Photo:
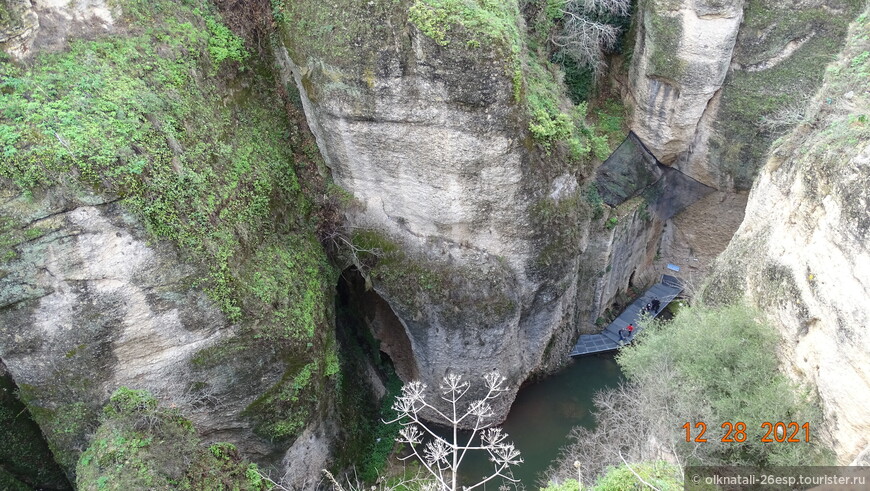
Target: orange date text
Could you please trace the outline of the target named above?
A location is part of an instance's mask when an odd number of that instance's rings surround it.
[[[789,443],[810,442],[810,426],[808,422],[803,423],[791,422],[778,422],[774,423],[764,422],[759,426],[762,434],[759,440],[762,443]],[[725,443],[741,443],[747,441],[747,425],[742,422],[725,422],[720,425],[722,432],[718,441]],[[685,430],[685,441],[700,443],[708,442],[707,430],[709,426],[704,422],[686,423],[681,427]]]

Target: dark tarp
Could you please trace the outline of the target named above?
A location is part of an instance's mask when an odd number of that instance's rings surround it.
[[[651,212],[655,213],[661,220],[667,220],[701,198],[715,190],[684,174],[678,170],[661,164],[634,133],[630,132],[626,138],[598,169],[595,181],[595,185],[603,201],[610,206],[617,206],[638,195],[643,195]]]

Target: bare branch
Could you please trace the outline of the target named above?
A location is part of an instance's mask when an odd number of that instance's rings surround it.
[[[615,46],[621,32],[621,28],[598,20],[602,16],[612,15],[623,16],[629,15],[630,7],[630,0],[569,0],[564,6],[562,12],[562,28],[559,34],[555,35],[550,39],[552,43],[577,62],[591,68],[597,76],[601,75],[605,69],[604,54]]]
[[[494,371],[483,378],[487,392],[483,399],[473,401],[460,417],[457,408],[470,389],[470,384],[462,380],[461,375],[449,374],[444,377],[439,387],[441,399],[450,404],[452,408],[443,412],[425,401],[426,386],[419,382],[412,382],[403,387],[402,394],[393,406],[398,414],[395,420],[406,426],[401,430],[397,441],[410,444],[413,454],[435,481],[441,485],[441,490],[456,491],[459,468],[468,450],[482,450],[487,452],[494,465],[493,472],[466,489],[473,489],[496,478],[501,478],[507,482],[517,482],[510,474],[510,468],[523,462],[519,452],[512,443],[506,442],[507,435],[500,429],[488,428],[486,421],[494,415],[493,409],[488,402],[504,391],[505,378]],[[420,418],[420,413],[423,409],[430,410],[437,422],[452,427],[452,438],[448,440],[432,431]],[[471,435],[465,444],[459,444],[459,423],[468,416],[475,417],[475,422]],[[475,438],[480,437],[480,445],[474,445]],[[417,449],[422,443],[423,447],[422,455]],[[426,434],[431,438],[425,441]]]

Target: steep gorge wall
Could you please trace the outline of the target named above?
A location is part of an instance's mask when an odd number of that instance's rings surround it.
[[[206,403],[207,395],[191,387],[191,380],[219,378],[195,376],[189,361],[197,352],[232,334],[233,328],[209,298],[188,286],[197,277],[195,269],[185,265],[170,247],[149,247],[135,219],[118,205],[95,196],[85,197],[80,201],[53,193],[35,202],[3,192],[2,216],[27,225],[20,231],[30,239],[16,247],[16,257],[4,264],[0,293],[0,353],[28,405],[35,413],[63,466],[75,466],[76,448],[86,448],[88,431],[93,431],[106,396],[121,385],[147,388],[167,400]],[[230,387],[213,388],[231,410],[214,407],[196,419],[206,434],[240,425],[231,415],[249,404],[251,396],[231,393]],[[245,432],[225,436],[236,441],[247,439]]]
[[[300,89],[307,117],[335,182],[354,195],[360,207],[349,212],[347,222],[361,245],[401,251],[402,258],[372,271],[373,287],[386,299],[404,325],[417,365],[401,371],[416,374],[432,386],[449,370],[476,376],[494,369],[507,376],[514,390],[537,368],[562,361],[561,349],[546,353],[554,333],[573,330],[578,265],[576,254],[585,247],[588,219],[575,176],[552,170],[557,159],[546,156],[528,134],[528,116],[523,102],[524,80],[512,39],[525,29],[515,1],[469,8],[466,19],[478,15],[481,25],[466,27],[423,2],[378,1],[361,4],[347,1],[332,6],[309,1],[286,3],[282,14],[288,68]]]
[[[710,101],[721,87],[727,73],[742,15],[743,0],[705,2],[660,0],[639,2],[635,21],[638,25],[630,72],[631,96],[636,108],[632,128],[664,164],[670,164],[686,150]]]
[[[636,109],[631,126],[647,143],[662,162],[675,165],[689,175],[710,186],[727,191],[749,189],[771,143],[797,122],[807,99],[820,86],[825,60],[839,51],[847,26],[863,5],[857,0],[827,2],[774,2],[766,0],[738,0],[723,2],[650,0],[639,3],[636,20],[638,27],[630,75],[630,97]]]
[[[103,2],[16,2],[32,9],[40,25],[24,64],[0,60],[3,148],[0,181],[0,357],[57,460],[72,479],[78,457],[87,448],[109,395],[120,386],[151,390],[163,405],[178,409],[193,422],[205,442],[230,441],[246,456],[270,467],[291,486],[304,487],[330,459],[329,445],[337,432],[335,420],[339,363],[332,317],[334,278],[313,229],[309,202],[296,176],[296,154],[304,138],[288,120],[267,65],[241,53],[242,42],[221,24],[219,15],[208,2],[179,4],[157,0],[146,7],[138,2],[112,2],[112,36],[104,36]],[[214,50],[215,42],[235,52]],[[54,25],[62,35],[49,35]]]
[[[866,83],[870,70],[867,10],[850,29],[845,49],[836,62],[827,68],[823,89],[808,105],[808,119],[774,147],[751,192],[744,222],[719,260],[704,295],[713,302],[744,298],[761,309],[783,336],[780,355],[787,371],[797,380],[812,386],[823,407],[827,427],[821,436],[834,446],[842,463],[848,463],[870,447],[870,371],[870,339],[865,335],[870,316],[870,216],[867,211],[870,200],[870,92]]]

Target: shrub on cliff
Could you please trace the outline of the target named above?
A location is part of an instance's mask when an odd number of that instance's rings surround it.
[[[155,398],[145,391],[121,387],[112,396],[109,404],[105,407],[101,425],[94,436],[91,445],[82,455],[76,468],[78,489],[85,490],[135,489],[246,490],[269,489],[267,482],[259,473],[256,466],[243,460],[233,445],[228,443],[219,443],[206,447],[202,446],[190,421],[183,417],[176,409],[160,407]]]
[[[816,440],[823,421],[820,412],[807,395],[794,385],[779,371],[776,351],[779,337],[772,327],[760,321],[755,311],[742,304],[717,308],[701,306],[683,308],[670,323],[649,322],[635,344],[621,350],[617,360],[630,381],[619,388],[599,394],[595,399],[597,428],[593,431],[577,428],[572,433],[570,442],[546,478],[558,483],[577,476],[573,463],[579,460],[586,471],[583,476],[590,480],[610,466],[636,462],[677,458],[682,465],[785,465],[800,466],[829,464],[832,459],[831,452]],[[809,423],[809,442],[801,429],[795,441],[784,443],[775,432],[769,432],[764,422]],[[707,427],[701,436],[699,422]]]

